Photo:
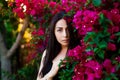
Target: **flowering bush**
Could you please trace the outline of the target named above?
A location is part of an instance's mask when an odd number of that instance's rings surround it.
[[[77,64],[74,64],[73,68],[66,68],[68,69],[60,73],[60,74],[64,73],[66,74],[73,73],[68,76],[71,78],[59,77],[63,80],[69,79],[78,80],[118,80],[120,77],[120,46],[119,48],[120,42],[120,0],[59,0],[56,1],[52,0],[16,0],[15,4],[16,6],[13,11],[17,13],[17,14],[20,18],[24,18],[27,15],[33,16],[31,17],[34,18],[34,21],[38,22],[40,26],[39,28],[35,28],[38,30],[33,31],[33,35],[37,48],[41,48],[44,42],[44,47],[45,45],[47,37],[44,37],[47,35],[43,34],[47,32],[43,31],[43,30],[47,29],[48,23],[49,23],[52,16],[59,11],[64,9],[67,13],[69,16],[73,17],[73,25],[76,29],[78,32],[79,37],[81,38],[80,43],[81,45],[76,46],[76,47],[68,52],[69,57],[73,59],[73,60],[77,62]]]

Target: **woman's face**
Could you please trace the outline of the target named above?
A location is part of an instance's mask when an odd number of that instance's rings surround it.
[[[65,20],[63,19],[59,19],[61,20],[58,20],[55,26],[55,31],[54,29],[55,35],[55,36],[57,40],[61,45],[62,46],[68,46],[69,42],[69,33],[67,24]]]

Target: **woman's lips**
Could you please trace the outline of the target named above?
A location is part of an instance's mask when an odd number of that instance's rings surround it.
[[[70,39],[65,39],[67,40],[62,40],[62,42],[67,42],[68,44],[69,40]]]

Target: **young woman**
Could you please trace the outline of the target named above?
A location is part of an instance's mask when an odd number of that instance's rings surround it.
[[[48,44],[46,49],[43,53],[41,61],[40,68],[38,73],[37,80],[59,80],[58,76],[57,74],[60,69],[66,65],[61,65],[60,67],[58,66],[62,59],[63,61],[64,59],[67,55],[67,51],[75,46],[75,41],[76,37],[75,39],[76,36],[73,34],[75,34],[73,29],[75,28],[72,27],[72,23],[67,19],[70,17],[66,16],[66,12],[64,11],[62,11],[60,12],[54,16],[48,29],[49,31],[49,37]],[[65,60],[64,62],[66,62]]]

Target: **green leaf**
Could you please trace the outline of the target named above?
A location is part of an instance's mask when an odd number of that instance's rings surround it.
[[[120,36],[120,32],[118,32],[114,34],[117,36]]]
[[[117,43],[119,43],[120,41],[120,32],[115,33],[115,36],[118,36]]]
[[[119,80],[116,76],[118,75],[111,73],[110,76],[111,76],[113,80]]]
[[[110,77],[106,77],[105,80],[111,80],[111,78]]]
[[[101,4],[101,0],[92,0],[92,4],[97,7],[99,7]]]
[[[12,27],[10,26],[12,26],[10,22],[7,20],[5,20],[4,23],[5,26],[7,31],[10,32],[12,32]]]
[[[100,50],[97,54],[99,58],[104,59],[104,51]]]
[[[118,51],[118,54],[120,54],[120,48]]]
[[[100,49],[105,49],[107,47],[107,43],[103,40],[104,41],[101,41],[98,45]]]
[[[118,44],[120,41],[120,36],[117,41]]]
[[[105,17],[103,13],[100,13],[99,17],[100,15],[99,23],[103,26],[101,27],[105,27],[107,22],[110,21],[106,18]]]
[[[77,30],[75,28],[73,32],[76,32]]]
[[[90,41],[89,44],[93,45],[94,43],[95,45],[95,41]]]
[[[116,68],[117,72],[120,68],[120,64],[118,64]]]
[[[97,53],[99,50],[99,48],[94,48],[94,52]]]
[[[88,61],[93,59],[93,57],[92,56],[88,56],[87,59]]]
[[[69,11],[65,16],[73,16],[71,15],[75,14],[74,10],[73,9]]]
[[[91,51],[92,50],[91,46],[87,46],[86,51]]]
[[[86,42],[90,39],[90,35],[86,35],[84,38],[85,43]]]
[[[85,6],[89,5],[91,2],[91,0],[87,0],[87,3],[86,1]]]
[[[88,32],[84,38],[85,43],[86,42],[91,38],[92,38],[97,34],[94,32]]]

